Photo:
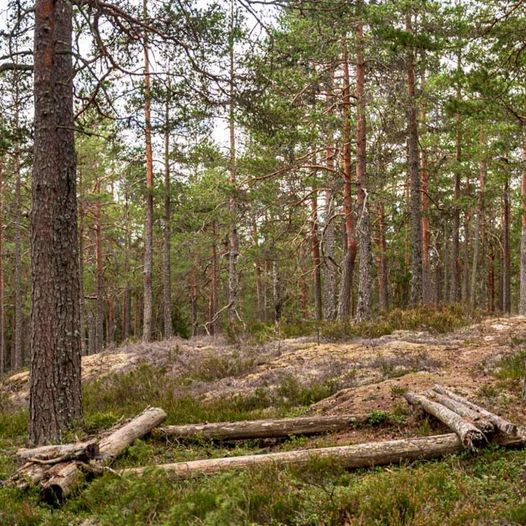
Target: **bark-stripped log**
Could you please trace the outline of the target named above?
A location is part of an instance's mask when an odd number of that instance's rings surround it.
[[[69,444],[50,445],[33,448],[20,448],[16,453],[17,458],[21,460],[37,460],[44,461],[57,459],[64,459],[65,456],[69,459],[91,459],[96,457],[99,453],[99,449],[96,439],[90,441],[73,443]],[[61,462],[59,460],[54,463]]]
[[[410,392],[406,392],[404,396],[409,403],[416,406],[420,406],[423,410],[432,415],[445,424],[456,433],[465,447],[473,448],[474,446],[482,444],[486,441],[485,435],[476,427],[448,408],[436,402],[431,401],[425,396]]]
[[[434,401],[450,409],[460,416],[469,420],[484,433],[490,434],[495,432],[496,428],[493,422],[483,416],[478,412],[463,404],[445,395],[440,394],[431,390],[428,395],[432,397]]]
[[[480,414],[480,415],[493,423],[497,428],[501,432],[515,437],[518,433],[518,426],[499,416],[473,403],[461,396],[454,393],[443,386],[438,384],[433,387],[433,391],[446,396],[454,400],[459,402]]]
[[[345,415],[341,416],[320,416],[233,422],[226,422],[168,426],[159,428],[154,431],[155,436],[186,440],[203,438],[207,439],[226,440],[273,438],[285,437],[292,435],[309,435],[334,432],[344,430],[368,421],[368,415]]]
[[[337,461],[339,465],[347,469],[364,468],[403,462],[430,459],[462,451],[464,447],[461,441],[455,433],[416,438],[367,443],[348,446],[330,447],[257,455],[253,455],[192,461],[120,470],[119,475],[142,475],[148,470],[153,468],[162,470],[172,477],[180,479],[186,479],[200,475],[210,475],[231,470],[240,470],[269,465],[301,465],[315,459],[324,459]],[[526,440],[522,437],[499,436],[494,439],[497,444],[510,447],[525,446]]]
[[[161,408],[148,408],[143,413],[117,429],[99,442],[99,455],[90,466],[89,471],[99,470],[108,464],[136,439],[148,434],[166,418],[166,414]],[[60,502],[67,498],[82,479],[82,465],[77,462],[70,462],[56,465],[46,473],[46,480],[40,484],[42,497],[46,502]]]

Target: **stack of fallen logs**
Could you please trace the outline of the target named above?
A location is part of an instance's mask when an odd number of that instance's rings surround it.
[[[200,439],[221,440],[261,439],[335,432],[366,424],[369,420],[366,415],[323,416],[157,427],[167,416],[160,408],[148,408],[139,416],[111,430],[97,439],[71,444],[46,446],[18,450],[17,457],[24,463],[7,483],[23,488],[39,484],[42,496],[47,502],[59,502],[67,497],[79,486],[85,475],[98,475],[110,469],[111,462],[135,440],[150,434],[159,439],[181,441]],[[233,469],[244,469],[254,466],[273,464],[284,465],[302,464],[314,458],[334,459],[345,468],[359,468],[434,458],[460,451],[465,448],[472,449],[491,443],[507,446],[526,446],[526,434],[525,430],[437,384],[425,394],[405,393],[406,400],[413,406],[431,415],[449,427],[454,433],[415,438],[292,451],[201,460],[119,470],[118,475],[134,474],[141,475],[153,466],[177,478],[187,478],[201,474],[212,474]]]

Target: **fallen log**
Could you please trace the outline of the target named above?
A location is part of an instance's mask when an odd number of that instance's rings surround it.
[[[479,413],[465,405],[447,396],[432,391],[428,393],[433,399],[433,400],[450,409],[460,416],[473,422],[473,424],[485,434],[491,434],[495,432],[496,428],[493,422],[484,417]]]
[[[486,437],[479,429],[448,408],[436,402],[432,401],[426,397],[412,392],[407,392],[404,396],[409,403],[413,405],[422,407],[422,409],[447,425],[450,429],[456,433],[465,447],[472,448],[486,442]]]
[[[158,469],[177,479],[185,479],[200,475],[211,475],[221,472],[232,470],[240,470],[267,465],[288,466],[301,465],[315,459],[324,459],[337,461],[339,465],[347,469],[365,468],[409,461],[425,460],[435,458],[462,451],[465,447],[458,436],[454,433],[442,435],[359,444],[355,445],[310,449],[295,451],[191,461],[135,468],[129,468],[118,471],[118,475],[132,475],[141,476],[150,469]],[[521,438],[504,437],[496,442],[506,446],[524,446],[525,440]]]
[[[161,408],[148,408],[143,413],[126,423],[104,438],[99,443],[99,456],[86,466],[76,461],[58,464],[52,467],[45,475],[45,479],[41,484],[41,497],[47,502],[61,502],[70,495],[72,491],[76,488],[82,479],[82,472],[84,468],[91,472],[99,472],[123,451],[136,439],[146,435],[166,418],[166,414]]]
[[[99,453],[99,448],[96,440],[73,443],[69,444],[49,445],[32,448],[19,448],[16,453],[17,458],[21,460],[44,461],[58,459],[83,459],[88,460],[96,457]],[[54,463],[61,462],[58,460]]]
[[[513,436],[518,436],[518,426],[499,416],[471,402],[467,399],[461,396],[456,394],[443,386],[438,384],[432,387],[433,391],[446,396],[453,400],[461,403],[467,407],[473,410],[494,424],[500,432]]]
[[[153,432],[154,436],[182,440],[187,440],[203,438],[207,439],[224,440],[275,438],[286,437],[292,435],[310,435],[335,432],[347,429],[357,425],[367,423],[368,415],[344,415],[342,416],[321,416],[245,421],[166,426],[157,429]]]

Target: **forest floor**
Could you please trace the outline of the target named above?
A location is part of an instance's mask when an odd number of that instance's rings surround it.
[[[254,343],[230,344],[220,338],[173,339],[149,344],[133,343],[83,358],[85,422],[71,434],[79,438],[107,427],[123,417],[134,415],[148,405],[157,405],[167,410],[169,424],[317,414],[370,414],[370,425],[347,432],[312,438],[296,437],[286,441],[244,441],[233,446],[206,442],[193,445],[138,442],[116,464],[118,468],[183,460],[361,442],[445,432],[439,424],[412,415],[401,395],[407,389],[422,391],[436,383],[443,384],[517,423],[526,424],[526,405],[519,399],[526,352],[526,316],[487,319],[446,334],[405,330],[374,338],[355,338],[338,341],[309,336]],[[226,474],[190,482],[172,483],[156,472],[137,480],[106,474],[57,511],[37,504],[37,495],[18,495],[15,490],[0,489],[0,524],[212,524],[526,524],[526,452],[491,450],[475,455],[467,453],[436,462],[349,474],[335,466],[312,466],[304,471],[267,469],[243,474]],[[11,453],[24,442],[27,398],[27,372],[8,377],[0,386],[0,450],[0,480],[15,469]]]

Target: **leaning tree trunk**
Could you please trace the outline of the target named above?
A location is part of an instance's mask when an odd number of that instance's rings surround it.
[[[37,0],[35,6],[34,59],[34,148],[31,226],[32,294],[31,335],[32,357],[31,362],[29,435],[31,443],[42,443],[60,440],[63,431],[74,421],[81,417],[81,389],[80,290],[78,248],[75,151],[73,105],[72,22],[72,4],[65,0]]]
[[[407,162],[410,181],[410,196],[411,248],[411,305],[419,305],[422,301],[422,235],[421,190],[419,168],[418,129],[415,84],[415,64],[414,49],[410,47],[407,54],[406,74],[407,92]],[[412,33],[411,13],[409,11],[406,16],[406,29],[408,33]]]
[[[520,292],[519,313],[526,316],[526,119],[522,125],[523,131],[522,160],[523,162],[521,184],[521,211],[521,236],[520,259]]]
[[[358,221],[357,225],[359,245],[359,265],[358,298],[356,309],[356,321],[362,321],[370,318],[372,314],[372,284],[371,273],[372,259],[368,196],[368,181],[366,169],[366,127],[365,74],[364,44],[363,25],[361,18],[363,7],[363,0],[358,0],[356,6],[357,11],[356,34],[356,83],[357,117],[356,137],[357,141],[356,156],[356,176],[358,184],[357,204],[358,212]]]
[[[345,221],[346,249],[343,264],[339,295],[338,310],[338,319],[341,321],[347,321],[352,313],[352,286],[354,267],[356,255],[356,241],[355,237],[352,204],[351,171],[351,151],[350,96],[350,82],[347,44],[343,43],[343,70],[342,113],[343,125],[342,129],[343,151],[343,209]]]
[[[145,128],[146,170],[146,212],[144,236],[144,273],[143,322],[143,341],[148,342],[152,339],[152,276],[153,254],[153,161],[151,117],[151,86],[149,52],[149,47],[147,33],[145,33],[144,40],[144,106]],[[147,0],[143,0],[143,13],[145,20],[147,17]]]

